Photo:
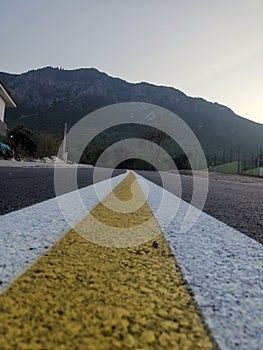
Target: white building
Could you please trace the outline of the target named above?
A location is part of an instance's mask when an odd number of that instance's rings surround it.
[[[6,134],[7,127],[4,121],[5,113],[5,108],[8,107],[16,107],[16,104],[13,98],[1,81],[0,82],[0,134],[1,136],[5,136]]]

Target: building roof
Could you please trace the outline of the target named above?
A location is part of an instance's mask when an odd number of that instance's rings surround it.
[[[0,82],[0,95],[5,102],[7,107],[17,107],[16,102],[15,103],[14,99],[10,93],[7,89],[2,82],[1,80]]]

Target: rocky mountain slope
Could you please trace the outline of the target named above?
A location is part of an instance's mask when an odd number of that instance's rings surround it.
[[[0,72],[0,78],[11,92],[18,104],[18,108],[7,110],[6,120],[10,128],[17,124],[22,124],[36,132],[51,133],[58,136],[62,136],[64,123],[67,122],[71,126],[77,121],[88,113],[101,107],[120,102],[135,101],[151,103],[167,108],[182,118],[192,129],[199,139],[207,154],[224,152],[229,153],[231,148],[234,153],[239,144],[243,153],[258,152],[263,146],[263,125],[252,122],[235,114],[231,109],[219,104],[209,102],[201,98],[193,98],[174,88],[142,83],[132,84],[120,79],[111,77],[93,68],[72,70],[65,70],[57,68],[47,67],[21,74],[11,74]]]

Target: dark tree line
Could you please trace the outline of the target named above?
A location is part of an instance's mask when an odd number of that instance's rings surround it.
[[[34,135],[32,131],[26,128],[22,125],[18,125],[12,129],[8,133],[8,139],[5,141],[8,142],[12,134],[12,140],[17,150],[17,152],[24,156],[32,156],[41,158],[53,156],[57,154],[61,141],[57,138],[50,134],[44,134]]]

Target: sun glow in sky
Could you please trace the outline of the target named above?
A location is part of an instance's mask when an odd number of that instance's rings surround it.
[[[69,69],[88,67],[94,67],[111,75],[133,82],[145,81],[159,85],[171,86],[180,89],[188,95],[199,97],[226,105],[239,115],[263,124],[263,23],[263,0],[100,0],[0,0],[1,43],[0,58],[0,71],[19,73],[49,65]]]

